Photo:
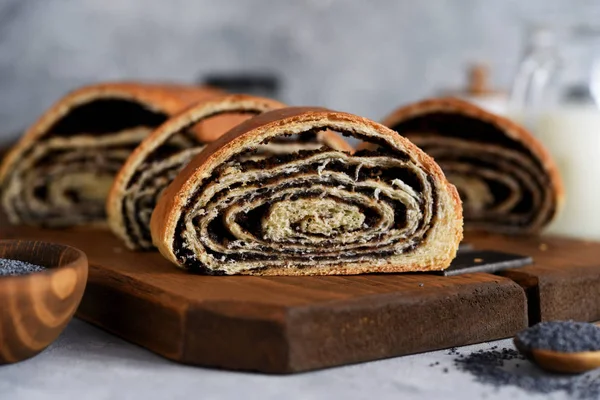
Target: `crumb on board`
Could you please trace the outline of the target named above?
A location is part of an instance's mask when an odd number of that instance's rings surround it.
[[[475,263],[479,263],[483,262],[483,259],[481,258],[476,258],[473,260]]]
[[[541,243],[539,246],[539,250],[542,251],[546,251],[548,249],[548,245],[544,243]]]

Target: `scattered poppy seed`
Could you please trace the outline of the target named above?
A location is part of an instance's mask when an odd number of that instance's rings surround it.
[[[564,391],[573,399],[582,400],[596,400],[600,398],[600,370],[595,370],[583,375],[565,377],[564,375],[557,375],[546,373],[531,365],[531,371],[521,368],[517,371],[512,370],[512,365],[516,369],[518,364],[513,362],[516,360],[521,361],[525,358],[516,350],[505,348],[501,350],[494,350],[473,352],[465,358],[454,358],[454,365],[460,370],[472,374],[478,382],[496,387],[509,386],[515,386],[531,393],[549,394],[553,392]]]

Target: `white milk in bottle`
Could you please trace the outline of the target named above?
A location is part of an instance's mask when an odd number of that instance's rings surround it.
[[[582,239],[600,240],[600,213],[598,209],[600,202],[600,25],[594,19],[587,21],[556,23],[529,24],[525,50],[512,86],[509,115],[526,126],[548,150],[558,167],[564,185],[565,197],[563,206],[557,217],[544,232]]]
[[[566,105],[539,114],[533,128],[535,135],[545,146],[551,154],[558,166],[564,185],[566,196],[562,209],[553,223],[547,228],[546,232],[580,238],[600,240],[600,110],[593,105]]]
[[[555,220],[545,229],[545,233],[584,239],[600,240],[600,110],[593,103],[573,104],[566,104],[542,111],[535,115],[529,115],[527,121],[523,121],[523,115],[514,111],[509,113],[514,120],[525,124],[548,151],[557,165],[564,185],[565,197],[561,208]]]

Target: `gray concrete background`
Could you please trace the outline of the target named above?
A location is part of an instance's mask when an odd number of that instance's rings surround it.
[[[282,100],[294,105],[322,105],[378,119],[400,104],[434,94],[440,89],[460,86],[464,80],[464,69],[470,61],[485,60],[492,66],[494,84],[500,87],[509,86],[520,55],[523,21],[550,17],[599,21],[600,1],[596,0],[369,0],[36,0],[0,0],[0,141],[27,125],[66,91],[83,84],[99,80],[133,78],[192,82],[200,75],[217,71],[275,71],[284,79]]]
[[[545,394],[532,394],[512,386],[495,387],[477,382],[473,375],[459,370],[453,366],[454,357],[446,350],[298,374],[279,376],[228,371],[186,366],[171,362],[78,320],[73,320],[57,341],[36,357],[19,363],[0,367],[0,398],[8,400],[220,400],[459,400],[568,400],[574,398],[562,391]],[[513,348],[511,339],[460,348],[459,352],[466,355],[481,350],[486,351],[495,346]],[[544,374],[531,364],[520,362],[519,374],[534,377]],[[590,373],[589,380],[600,379],[599,371]],[[514,362],[505,369],[515,374]]]

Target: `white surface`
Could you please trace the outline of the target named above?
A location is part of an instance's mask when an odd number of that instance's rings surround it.
[[[563,391],[549,395],[532,395],[513,387],[496,388],[474,382],[473,376],[453,368],[453,357],[446,351],[441,351],[307,373],[287,376],[273,376],[222,371],[179,365],[164,359],[144,349],[127,343],[79,320],[74,320],[59,339],[43,353],[34,358],[17,364],[0,367],[0,399],[14,400],[49,399],[121,400],[126,399],[162,400],[195,399],[244,399],[289,400],[338,399],[350,400],[359,399],[441,399],[448,400],[487,399],[567,399]],[[493,346],[511,346],[510,340],[460,348],[462,353]],[[430,367],[433,362],[440,362],[438,366]]]

